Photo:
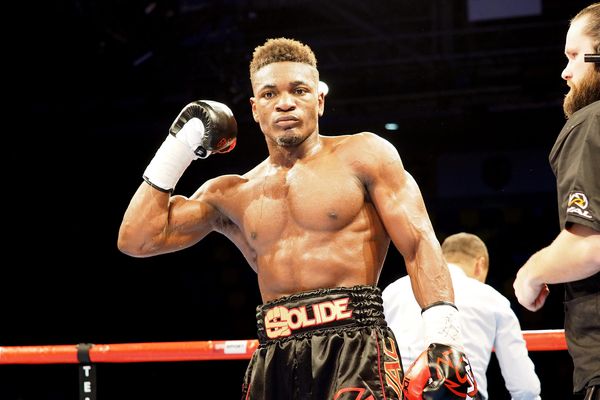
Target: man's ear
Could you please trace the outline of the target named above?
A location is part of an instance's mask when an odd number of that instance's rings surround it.
[[[248,100],[250,101],[253,118],[256,121],[254,122],[259,122],[258,119],[258,115],[256,111],[255,101],[255,97],[252,97]]]
[[[486,261],[486,257],[481,256],[476,259],[474,270],[475,271],[473,271],[475,279],[479,280],[480,282],[485,283],[485,281],[487,277],[488,270]]]
[[[320,91],[318,94],[318,113],[319,117],[322,117],[324,113],[325,95],[326,94]]]

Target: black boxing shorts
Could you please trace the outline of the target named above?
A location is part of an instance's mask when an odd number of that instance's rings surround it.
[[[372,286],[355,286],[307,291],[280,298],[257,307],[257,318],[259,345],[252,358],[246,372],[242,389],[242,400],[401,400],[401,386],[403,371],[394,335],[384,319],[383,308],[380,289]]]

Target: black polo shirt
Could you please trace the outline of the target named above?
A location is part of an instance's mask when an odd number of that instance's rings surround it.
[[[563,127],[551,151],[549,159],[557,181],[557,188],[560,224],[562,229],[566,228],[575,223],[583,225],[600,232],[600,101],[596,101],[574,113]],[[582,391],[586,386],[600,385],[600,272],[587,278],[565,284],[565,329],[569,351],[574,361],[574,392]]]

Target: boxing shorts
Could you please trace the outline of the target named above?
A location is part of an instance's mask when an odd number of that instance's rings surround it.
[[[372,286],[355,286],[313,290],[295,294],[274,300],[257,307],[257,318],[259,345],[247,368],[242,389],[242,400],[306,400],[310,399],[327,400],[392,400],[401,399],[401,386],[403,371],[394,335],[384,319],[383,308],[380,289]]]

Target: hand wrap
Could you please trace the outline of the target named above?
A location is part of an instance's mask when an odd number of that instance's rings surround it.
[[[208,157],[211,153],[225,153],[230,151],[235,147],[237,134],[237,123],[230,109],[224,104],[208,100],[199,100],[186,105],[170,127],[169,134],[156,153],[144,172],[143,177],[146,182],[156,189],[166,192],[171,192],[187,167],[195,159]]]

